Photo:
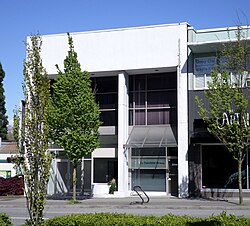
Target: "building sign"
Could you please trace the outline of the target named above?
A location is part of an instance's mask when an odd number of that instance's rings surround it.
[[[216,57],[204,57],[200,58],[195,58],[194,61],[194,74],[210,74],[211,70],[213,70],[215,66],[216,62]]]
[[[236,123],[240,124],[243,123],[245,127],[249,127],[249,113],[242,114],[238,113],[234,113],[228,114],[224,112],[222,115],[222,117],[219,121],[217,118],[217,126],[220,130],[221,129],[226,125],[233,125],[231,124]]]
[[[131,168],[136,169],[166,169],[166,158],[164,157],[132,157],[131,162]]]

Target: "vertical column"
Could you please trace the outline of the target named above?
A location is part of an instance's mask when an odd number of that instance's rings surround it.
[[[188,175],[188,96],[187,83],[188,79],[187,77],[188,73],[187,68],[187,24],[180,24],[180,29],[178,45],[179,47],[179,64],[177,70],[177,81],[178,103],[177,107],[178,111],[178,185],[179,197],[184,197],[188,195],[188,184],[189,180]]]
[[[128,136],[128,75],[124,72],[122,72],[118,74],[118,195],[122,196],[126,196],[128,191],[128,159],[127,150],[123,148],[123,147],[127,140]]]

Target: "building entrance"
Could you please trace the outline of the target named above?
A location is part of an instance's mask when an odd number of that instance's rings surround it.
[[[178,173],[177,175],[178,170],[177,157],[171,156],[171,154],[177,152],[177,148],[171,149],[170,147],[169,150],[164,147],[160,148],[132,148],[131,150],[130,173],[131,171],[131,189],[135,186],[141,186],[143,190],[147,191],[160,192],[166,192],[172,195],[178,195]],[[167,155],[170,154],[170,156]]]

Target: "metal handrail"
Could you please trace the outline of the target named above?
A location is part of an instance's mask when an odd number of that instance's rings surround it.
[[[135,191],[139,197],[140,197],[142,201],[140,202],[135,202],[138,203],[142,203],[140,204],[148,203],[150,199],[149,198],[148,196],[143,189],[139,186],[134,186],[133,189],[133,191]],[[146,198],[148,200],[145,201],[143,196],[140,194],[143,193],[143,194]]]

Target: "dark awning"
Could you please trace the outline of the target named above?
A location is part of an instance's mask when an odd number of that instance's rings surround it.
[[[169,125],[165,125],[163,126],[134,126],[125,145],[124,146],[129,148],[132,147],[136,148],[143,147],[162,147],[173,146],[177,146],[177,144],[176,127],[173,127]]]

